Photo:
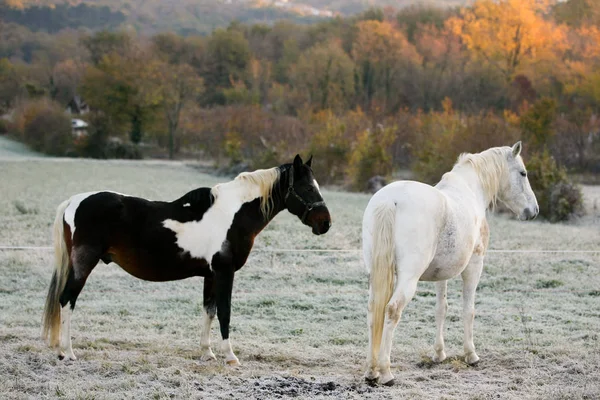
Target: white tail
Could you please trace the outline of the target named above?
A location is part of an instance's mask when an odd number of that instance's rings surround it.
[[[59,341],[61,324],[61,317],[60,296],[63,291],[67,281],[69,270],[69,256],[67,246],[64,237],[64,213],[70,202],[70,199],[65,201],[58,206],[54,223],[53,232],[55,255],[55,271],[54,271],[47,296],[43,318],[43,338],[49,338],[49,343],[51,347],[55,347],[59,345]]]
[[[382,337],[386,306],[392,296],[394,284],[394,275],[396,262],[394,232],[396,209],[395,203],[391,202],[387,202],[379,205],[375,208],[373,215],[374,219],[373,226],[372,251],[372,257],[370,279],[370,287],[372,303],[372,346],[371,351],[374,358],[378,355]]]

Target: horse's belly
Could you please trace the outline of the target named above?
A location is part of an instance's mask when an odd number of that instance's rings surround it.
[[[173,258],[169,259],[154,257],[148,254],[145,255],[132,249],[125,250],[119,249],[109,249],[110,259],[130,274],[140,279],[151,281],[170,281],[183,279],[194,276],[205,276],[211,272],[207,261],[203,259],[193,259],[187,256],[180,258]]]
[[[434,259],[424,273],[420,277],[420,281],[438,281],[447,280],[455,277],[461,273],[465,268],[469,260],[468,256],[460,255],[462,256],[448,257],[442,257]]]

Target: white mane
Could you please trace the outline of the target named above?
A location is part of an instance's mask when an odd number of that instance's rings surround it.
[[[508,178],[509,171],[508,167],[507,158],[511,151],[511,147],[499,147],[491,148],[482,152],[473,154],[467,153],[460,154],[455,166],[462,166],[468,164],[472,167],[480,179],[486,198],[490,200],[493,208],[496,205],[502,182]]]
[[[280,172],[278,167],[268,169],[261,169],[251,172],[244,172],[239,174],[232,182],[241,182],[245,183],[250,187],[249,190],[255,190],[258,192],[260,199],[260,208],[261,212],[266,219],[271,215],[273,205],[272,192],[273,185],[279,180]],[[219,187],[225,184],[219,184],[212,188],[211,192],[216,199],[219,193]]]

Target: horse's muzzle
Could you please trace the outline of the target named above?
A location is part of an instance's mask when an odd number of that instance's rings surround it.
[[[536,218],[539,212],[539,208],[540,207],[536,206],[533,208],[528,207],[524,209],[522,214],[521,219],[526,220],[532,220]]]
[[[307,218],[307,224],[312,227],[313,234],[319,235],[324,234],[330,229],[331,225],[331,220],[330,215],[326,207],[322,207],[324,208],[319,207],[311,212]]]

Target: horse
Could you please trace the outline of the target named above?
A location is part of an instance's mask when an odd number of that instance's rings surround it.
[[[47,296],[43,320],[43,336],[57,352],[59,359],[76,360],[72,347],[70,332],[71,318],[77,299],[88,277],[101,259],[105,263],[114,262],[131,275],[144,280],[160,282],[178,280],[196,276],[203,277],[203,326],[201,332],[201,360],[217,360],[210,346],[210,328],[216,313],[218,317],[226,365],[234,366],[241,364],[233,352],[229,336],[231,297],[234,275],[246,262],[256,237],[277,214],[286,209],[317,235],[325,234],[331,226],[331,218],[311,168],[312,155],[305,164],[297,154],[292,163],[273,168],[242,173],[233,180],[210,188],[198,188],[171,202],[154,201],[108,191],[91,192],[74,195],[58,206],[53,229],[56,268],[52,276]]]
[[[515,145],[491,148],[479,153],[460,155],[452,170],[444,174],[440,182],[434,186],[412,181],[398,181],[381,188],[370,200],[364,213],[362,228],[363,257],[369,276],[367,369],[364,377],[369,384],[394,385],[394,377],[390,370],[390,357],[393,335],[403,310],[413,297],[419,281],[436,281],[436,334],[433,361],[439,363],[446,358],[444,346],[443,327],[447,309],[447,280],[461,274],[463,285],[464,350],[466,363],[475,365],[479,360],[473,342],[474,296],[481,275],[484,257],[488,246],[489,234],[486,212],[489,206],[501,201],[522,220],[530,220],[536,217],[539,211],[537,200],[531,188],[521,154],[522,145],[519,140]]]

